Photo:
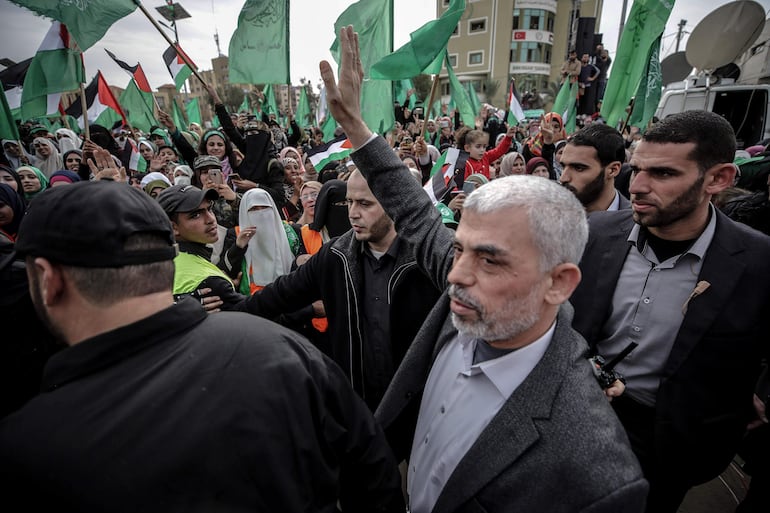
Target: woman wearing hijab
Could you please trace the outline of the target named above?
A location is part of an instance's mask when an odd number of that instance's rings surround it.
[[[73,130],[66,128],[59,128],[54,132],[58,142],[59,150],[62,154],[74,149],[80,149],[82,146],[82,141],[78,135]]]
[[[33,141],[33,148],[35,151],[34,162],[34,167],[38,168],[48,179],[56,171],[64,168],[64,163],[58,150],[52,141],[44,137],[36,137]]]
[[[289,237],[297,238],[295,232],[282,221],[270,194],[263,189],[255,188],[245,192],[241,201],[239,211],[240,227],[256,228],[256,234],[249,240],[245,253],[242,266],[242,276],[240,286],[240,291],[245,294],[250,294],[261,289],[278,277],[290,273],[294,257],[290,246]]]
[[[48,188],[49,183],[47,178],[41,170],[33,166],[22,166],[16,170],[22,182],[23,190],[23,194],[28,206],[33,199],[39,194]]]
[[[285,202],[281,210],[281,217],[288,222],[296,222],[302,214],[302,206],[299,198],[302,181],[302,175],[300,171],[300,166],[297,160],[291,157],[284,157],[282,161],[284,168],[284,182],[283,186],[284,192]]]
[[[335,237],[339,236],[351,229],[346,201],[347,183],[337,179],[332,179],[323,184],[316,199],[314,207],[314,220],[307,225],[307,234],[303,233],[303,240],[308,253],[314,254],[310,247],[318,247]]]
[[[526,163],[523,155],[517,152],[510,152],[504,156],[500,164],[500,177],[505,176],[526,174]]]
[[[152,169],[152,164],[154,159],[162,168],[162,164],[156,157],[158,153],[158,148],[154,143],[146,139],[139,139],[138,148],[141,158],[139,162],[137,171],[141,173],[147,173],[155,171],[159,171],[159,169]]]
[[[279,154],[281,161],[285,158],[290,157],[296,160],[298,164],[300,170],[300,174],[304,176],[306,171],[302,158],[299,152],[296,148],[291,146],[287,146],[280,150]]]
[[[17,171],[7,166],[0,164],[0,183],[5,183],[13,189],[23,198],[23,187],[20,176],[18,175]]]
[[[49,187],[54,187],[62,185],[70,185],[80,181],[80,177],[76,172],[68,170],[59,170],[52,174],[49,180]]]
[[[194,174],[193,170],[188,165],[180,164],[174,167],[173,171],[173,175],[174,185],[191,185]]]
[[[14,140],[4,139],[2,141],[3,151],[6,159],[14,170],[23,165],[28,165],[34,158],[31,154],[27,153],[26,150],[19,146],[19,142]]]
[[[553,180],[556,179],[549,162],[545,159],[541,157],[534,157],[527,162],[526,170],[526,174],[536,176],[542,177]]]
[[[25,211],[24,201],[19,193],[6,183],[0,183],[0,229],[11,241],[15,241],[21,221]]]
[[[64,163],[64,168],[71,171],[78,172],[82,161],[82,150],[78,149],[72,149],[65,151],[62,155],[62,159]]]

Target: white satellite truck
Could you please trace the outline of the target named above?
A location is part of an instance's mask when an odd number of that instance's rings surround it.
[[[662,119],[671,114],[684,111],[704,109],[717,113],[730,122],[735,131],[739,150],[770,138],[770,84],[740,83],[741,68],[734,62],[751,48],[763,32],[765,25],[765,9],[756,1],[736,1],[722,6],[708,14],[695,28],[689,37],[685,51],[672,54],[661,62],[661,70],[665,86],[655,114],[657,118]],[[766,53],[770,48],[764,48]]]

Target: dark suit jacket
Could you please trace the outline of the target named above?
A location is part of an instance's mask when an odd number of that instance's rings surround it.
[[[566,304],[559,314],[555,334],[542,360],[506,402],[457,465],[432,511],[444,513],[493,511],[564,512],[622,512],[643,511],[648,487],[621,426],[595,380],[585,357],[587,346],[582,338],[570,328],[571,308]],[[452,261],[452,231],[444,226],[427,196],[382,138],[377,138],[355,152],[353,158],[368,180],[371,189],[395,223],[400,236],[414,243],[418,266],[443,290]],[[434,359],[441,347],[457,334],[449,318],[449,301],[446,292],[438,301],[415,338],[375,414],[399,459],[408,458],[424,386]]]
[[[717,476],[731,461],[753,411],[752,394],[759,373],[761,357],[767,354],[770,317],[770,238],[732,221],[717,210],[715,235],[704,259],[698,280],[707,280],[711,285],[703,294],[691,300],[664,368],[655,410],[655,452],[660,468],[671,468],[675,462],[677,475],[689,475],[693,485],[707,481]],[[614,212],[596,212],[589,215],[590,237],[580,265],[584,277],[570,300],[575,308],[574,328],[592,345],[601,337],[601,331],[610,314],[613,294],[630,245],[627,238],[633,225],[632,212],[626,210]]]

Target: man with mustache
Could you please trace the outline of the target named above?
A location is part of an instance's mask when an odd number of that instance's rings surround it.
[[[623,139],[619,132],[613,128],[604,124],[592,124],[579,131],[569,138],[561,156],[562,173],[559,182],[573,193],[589,213],[600,210],[609,210],[630,209],[630,201],[615,189],[615,178],[619,173],[625,158],[625,147]]]
[[[593,213],[590,217],[590,236],[581,264],[583,279],[569,301],[575,306],[574,328],[584,336],[593,350],[609,359],[634,341],[639,345],[617,368],[628,379],[625,393],[611,402],[627,432],[650,485],[647,512],[676,512],[689,488],[717,477],[729,465],[753,415],[767,423],[763,407],[752,408],[752,393],[760,371],[761,357],[768,354],[767,334],[770,329],[770,274],[766,268],[770,257],[770,238],[732,221],[711,205],[711,197],[734,184],[736,139],[733,129],[723,117],[707,111],[687,111],[667,117],[645,132],[630,162],[632,174],[630,189],[632,210]]]
[[[469,194],[456,233],[442,224],[438,211],[383,138],[372,134],[360,116],[360,88],[363,76],[356,34],[349,25],[340,32],[342,59],[338,85],[328,62],[320,63],[330,109],[356,149],[351,156],[401,237],[416,245],[416,263],[438,288],[445,290],[412,343],[375,414],[399,460],[406,460],[410,512],[415,513],[469,511],[629,512],[642,510],[647,486],[621,427],[584,357],[587,346],[571,327],[571,308],[564,304],[580,280],[579,261],[587,236],[586,212],[573,195],[553,182],[530,176],[514,176],[497,179]]]

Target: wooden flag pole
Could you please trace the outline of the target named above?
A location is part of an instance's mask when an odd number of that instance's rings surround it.
[[[90,139],[90,130],[88,117],[87,110],[88,108],[84,84],[80,82],[80,88],[81,108],[83,119],[85,134],[85,139],[88,140]]]
[[[439,82],[440,70],[434,77],[429,96],[428,111],[427,115],[423,116],[425,120],[428,119],[428,115],[430,115],[437,91]],[[427,123],[423,123],[423,127],[421,135],[424,141],[427,133]]]
[[[177,49],[178,47],[163,30],[156,21],[139,0],[134,0],[136,4],[157,30],[171,46]],[[209,87],[205,81],[195,68],[195,67],[185,54],[184,52],[177,52],[177,54],[190,68],[194,74],[205,88]]]

